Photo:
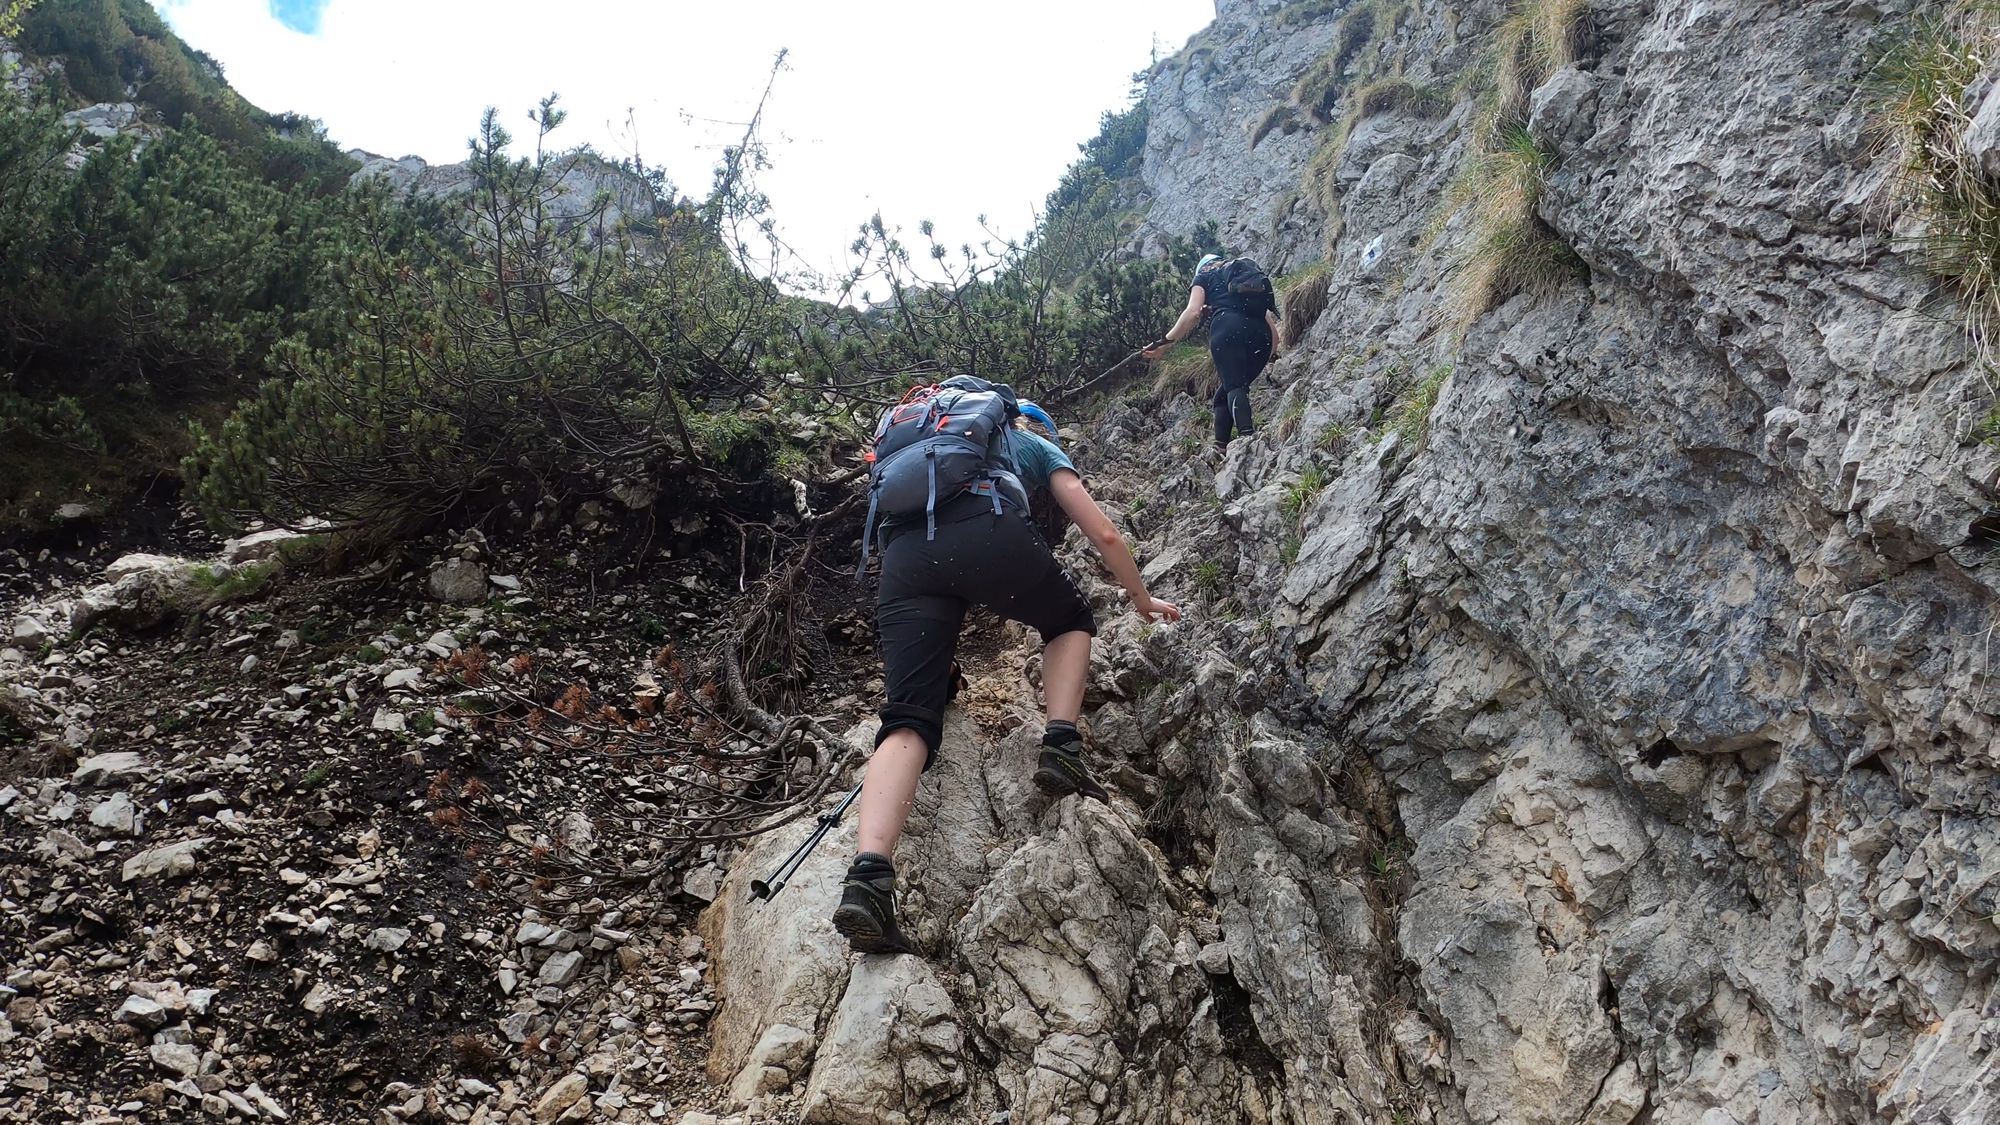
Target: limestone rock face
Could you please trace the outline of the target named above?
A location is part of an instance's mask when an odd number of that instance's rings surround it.
[[[787,941],[814,954],[778,975],[722,977],[718,1073],[738,1079],[762,1042],[770,1070],[822,1092],[825,1120],[1160,1122],[1737,1123],[1978,1120],[2000,1096],[1993,959],[2000,942],[2000,700],[1989,639],[2000,634],[2000,449],[1973,432],[1993,401],[1958,318],[1897,237],[1886,161],[1868,133],[1867,73],[1914,2],[1593,3],[1582,52],[1527,98],[1528,128],[1548,167],[1537,216],[1582,262],[1574,278],[1466,312],[1453,288],[1470,241],[1469,201],[1448,191],[1478,133],[1474,97],[1449,94],[1493,44],[1502,4],[1412,4],[1355,50],[1331,122],[1250,141],[1251,127],[1331,44],[1347,6],[1243,3],[1153,73],[1146,173],[1153,233],[1183,233],[1211,217],[1276,271],[1324,258],[1329,310],[1254,389],[1261,429],[1210,472],[1180,452],[1203,403],[1114,404],[1071,445],[1167,596],[1198,610],[1178,626],[1139,628],[1104,588],[1084,726],[1111,805],[1045,804],[1024,785],[1034,736],[1032,663],[974,682],[898,858],[921,965],[846,965],[825,921],[850,842],[772,905],[741,909],[738,874],[774,862],[804,831],[780,832],[737,863],[709,919],[717,957]],[[1446,94],[1423,114],[1351,95],[1394,74]],[[1314,149],[1338,143],[1320,162],[1331,190],[1290,198]],[[1995,113],[1987,99],[1966,140],[1981,154]]]
[[[559,223],[573,223],[593,213],[599,193],[610,197],[601,216],[606,230],[626,219],[649,219],[653,212],[653,189],[642,177],[595,156],[583,155],[565,163],[549,203],[551,216]],[[466,193],[476,186],[476,176],[468,164],[431,165],[420,157],[409,156],[393,159],[355,148],[346,154],[361,163],[349,182],[381,181],[397,192],[409,191],[436,198]],[[594,241],[598,234],[594,228],[589,235]]]

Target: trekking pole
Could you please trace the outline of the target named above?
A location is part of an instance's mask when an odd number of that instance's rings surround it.
[[[1163,339],[1135,350],[1103,372],[1072,390],[1060,393],[1057,401],[1066,401],[1091,389],[1107,380],[1131,363],[1135,359],[1140,358],[1147,349],[1170,342]]]
[[[845,812],[859,797],[862,787],[858,784],[837,806],[817,817],[817,826],[813,833],[779,865],[767,880],[753,880],[751,884],[751,900],[770,900],[783,888],[828,832],[838,825]]]

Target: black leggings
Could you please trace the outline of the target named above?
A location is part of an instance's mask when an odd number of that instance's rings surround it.
[[[1227,309],[1218,309],[1212,314],[1209,339],[1211,354],[1221,382],[1212,403],[1217,446],[1226,446],[1234,432],[1247,435],[1255,431],[1248,390],[1251,383],[1270,361],[1273,343],[1269,327],[1265,322]]]
[[[950,695],[951,667],[965,613],[975,603],[1037,630],[1045,643],[1068,632],[1097,632],[1092,608],[1023,513],[1011,507],[996,517],[987,498],[969,495],[939,506],[936,539],[926,540],[923,523],[889,533],[882,558],[878,605],[878,630],[884,667],[885,697],[876,744],[898,729],[916,730],[933,758],[942,737],[943,714]]]

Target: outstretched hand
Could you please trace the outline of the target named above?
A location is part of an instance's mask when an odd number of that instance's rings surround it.
[[[1149,361],[1158,360],[1171,347],[1170,343],[1162,342],[1141,350],[1142,357]]]
[[[1183,614],[1177,605],[1148,596],[1132,598],[1134,609],[1146,622],[1151,623],[1157,619],[1162,619],[1168,622],[1178,622]]]

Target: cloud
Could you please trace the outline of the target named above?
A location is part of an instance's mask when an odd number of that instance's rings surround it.
[[[270,15],[284,26],[299,33],[310,35],[317,34],[320,28],[322,15],[330,0],[269,0]]]
[[[1106,110],[1124,106],[1132,75],[1212,19],[1212,0],[1011,0],[1006,5],[893,0],[853,6],[816,0],[744,0],[729,5],[685,0],[567,0],[559,5],[519,0],[162,0],[163,12],[183,38],[222,61],[233,84],[259,106],[320,117],[338,143],[391,155],[458,161],[484,107],[496,106],[512,132],[527,136],[526,111],[551,90],[572,115],[557,142],[588,143],[615,157],[637,152],[685,191],[703,191],[722,146],[738,139],[781,47],[791,51],[767,106],[764,133],[775,166],[760,178],[789,240],[818,267],[838,267],[856,226],[877,210],[906,229],[929,217],[950,242],[983,238],[976,217],[986,214],[1003,233],[1017,236]],[[279,6],[313,9],[318,33],[302,36],[272,13]]]

